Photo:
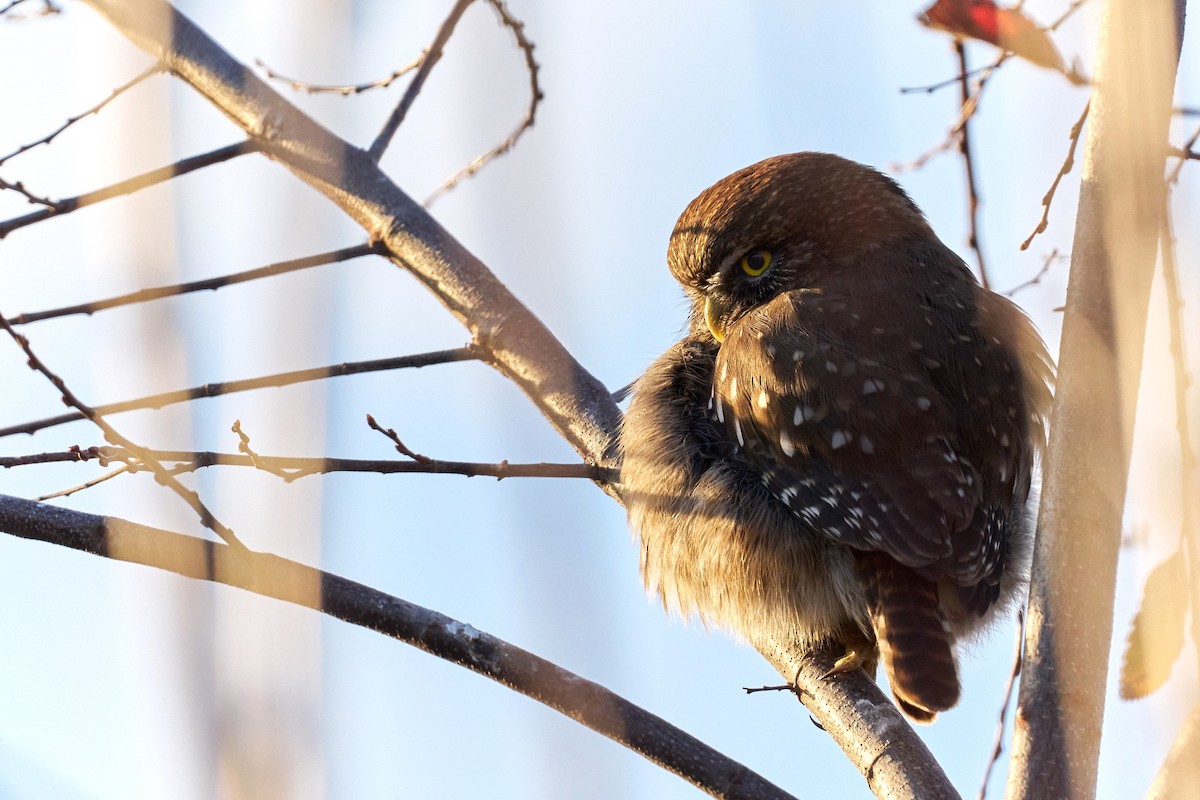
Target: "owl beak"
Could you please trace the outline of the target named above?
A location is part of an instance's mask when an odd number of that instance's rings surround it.
[[[721,302],[710,295],[706,298],[705,307],[705,321],[710,331],[717,342],[724,342],[728,320],[728,310]]]

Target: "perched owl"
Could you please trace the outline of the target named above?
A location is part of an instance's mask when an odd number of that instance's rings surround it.
[[[670,239],[667,264],[692,303],[688,332],[637,380],[621,436],[623,494],[640,547],[643,578],[669,607],[758,642],[768,636],[809,646],[835,641],[846,650],[835,672],[882,662],[899,707],[915,720],[927,722],[956,703],[960,694],[953,644],[1020,599],[1034,535],[1027,509],[1034,460],[1045,439],[1053,365],[1033,325],[1013,303],[980,287],[962,260],[938,239],[914,203],[894,181],[865,166],[831,154],[800,153],[771,158],[732,174],[702,193],[683,212]]]

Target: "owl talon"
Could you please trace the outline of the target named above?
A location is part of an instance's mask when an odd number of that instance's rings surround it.
[[[848,645],[845,654],[839,658],[827,672],[823,674],[821,678],[828,678],[832,676],[852,671],[858,668],[869,668],[873,673],[875,654],[873,645],[864,643]]]

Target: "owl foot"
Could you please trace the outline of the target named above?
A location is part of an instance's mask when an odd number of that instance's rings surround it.
[[[837,640],[844,648],[844,653],[821,678],[827,678],[833,675],[842,674],[856,669],[861,668],[873,677],[875,672],[878,657],[878,653],[875,642],[860,631],[856,629],[852,632],[846,632]]]

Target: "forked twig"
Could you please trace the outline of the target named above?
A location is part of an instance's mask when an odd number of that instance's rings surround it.
[[[422,58],[420,66],[401,99],[368,150],[370,156],[376,163],[381,159],[396,132],[399,128],[433,68],[441,58],[445,46],[462,16],[473,0],[456,0],[449,14],[442,24],[433,42]]]
[[[153,472],[157,481],[170,489],[187,503],[197,514],[202,525],[211,530],[228,544],[242,550],[247,549],[231,530],[218,520],[207,507],[196,492],[184,486],[156,459],[149,452],[121,434],[99,413],[85,403],[68,388],[64,380],[50,369],[34,352],[28,338],[17,332],[4,316],[0,313],[0,325],[13,339],[25,353],[31,369],[43,375],[59,391],[64,402],[76,409],[100,429],[107,441],[128,451]]]
[[[533,55],[534,45],[524,34],[524,24],[512,16],[502,0],[488,0],[499,16],[502,23],[512,31],[523,54],[529,76],[530,100],[523,118],[516,128],[500,143],[480,156],[450,177],[423,201],[423,205],[429,206],[446,193],[454,189],[460,181],[475,174],[489,162],[511,150],[526,131],[534,126],[537,108],[544,95],[539,84],[539,66]]]
[[[205,153],[180,160],[174,163],[78,196],[56,201],[45,201],[51,206],[42,210],[0,222],[0,240],[16,230],[42,221],[51,217],[64,215],[100,202],[136,192],[202,168],[227,161],[240,156],[258,151],[258,145],[252,141],[248,140],[223,147]]]

